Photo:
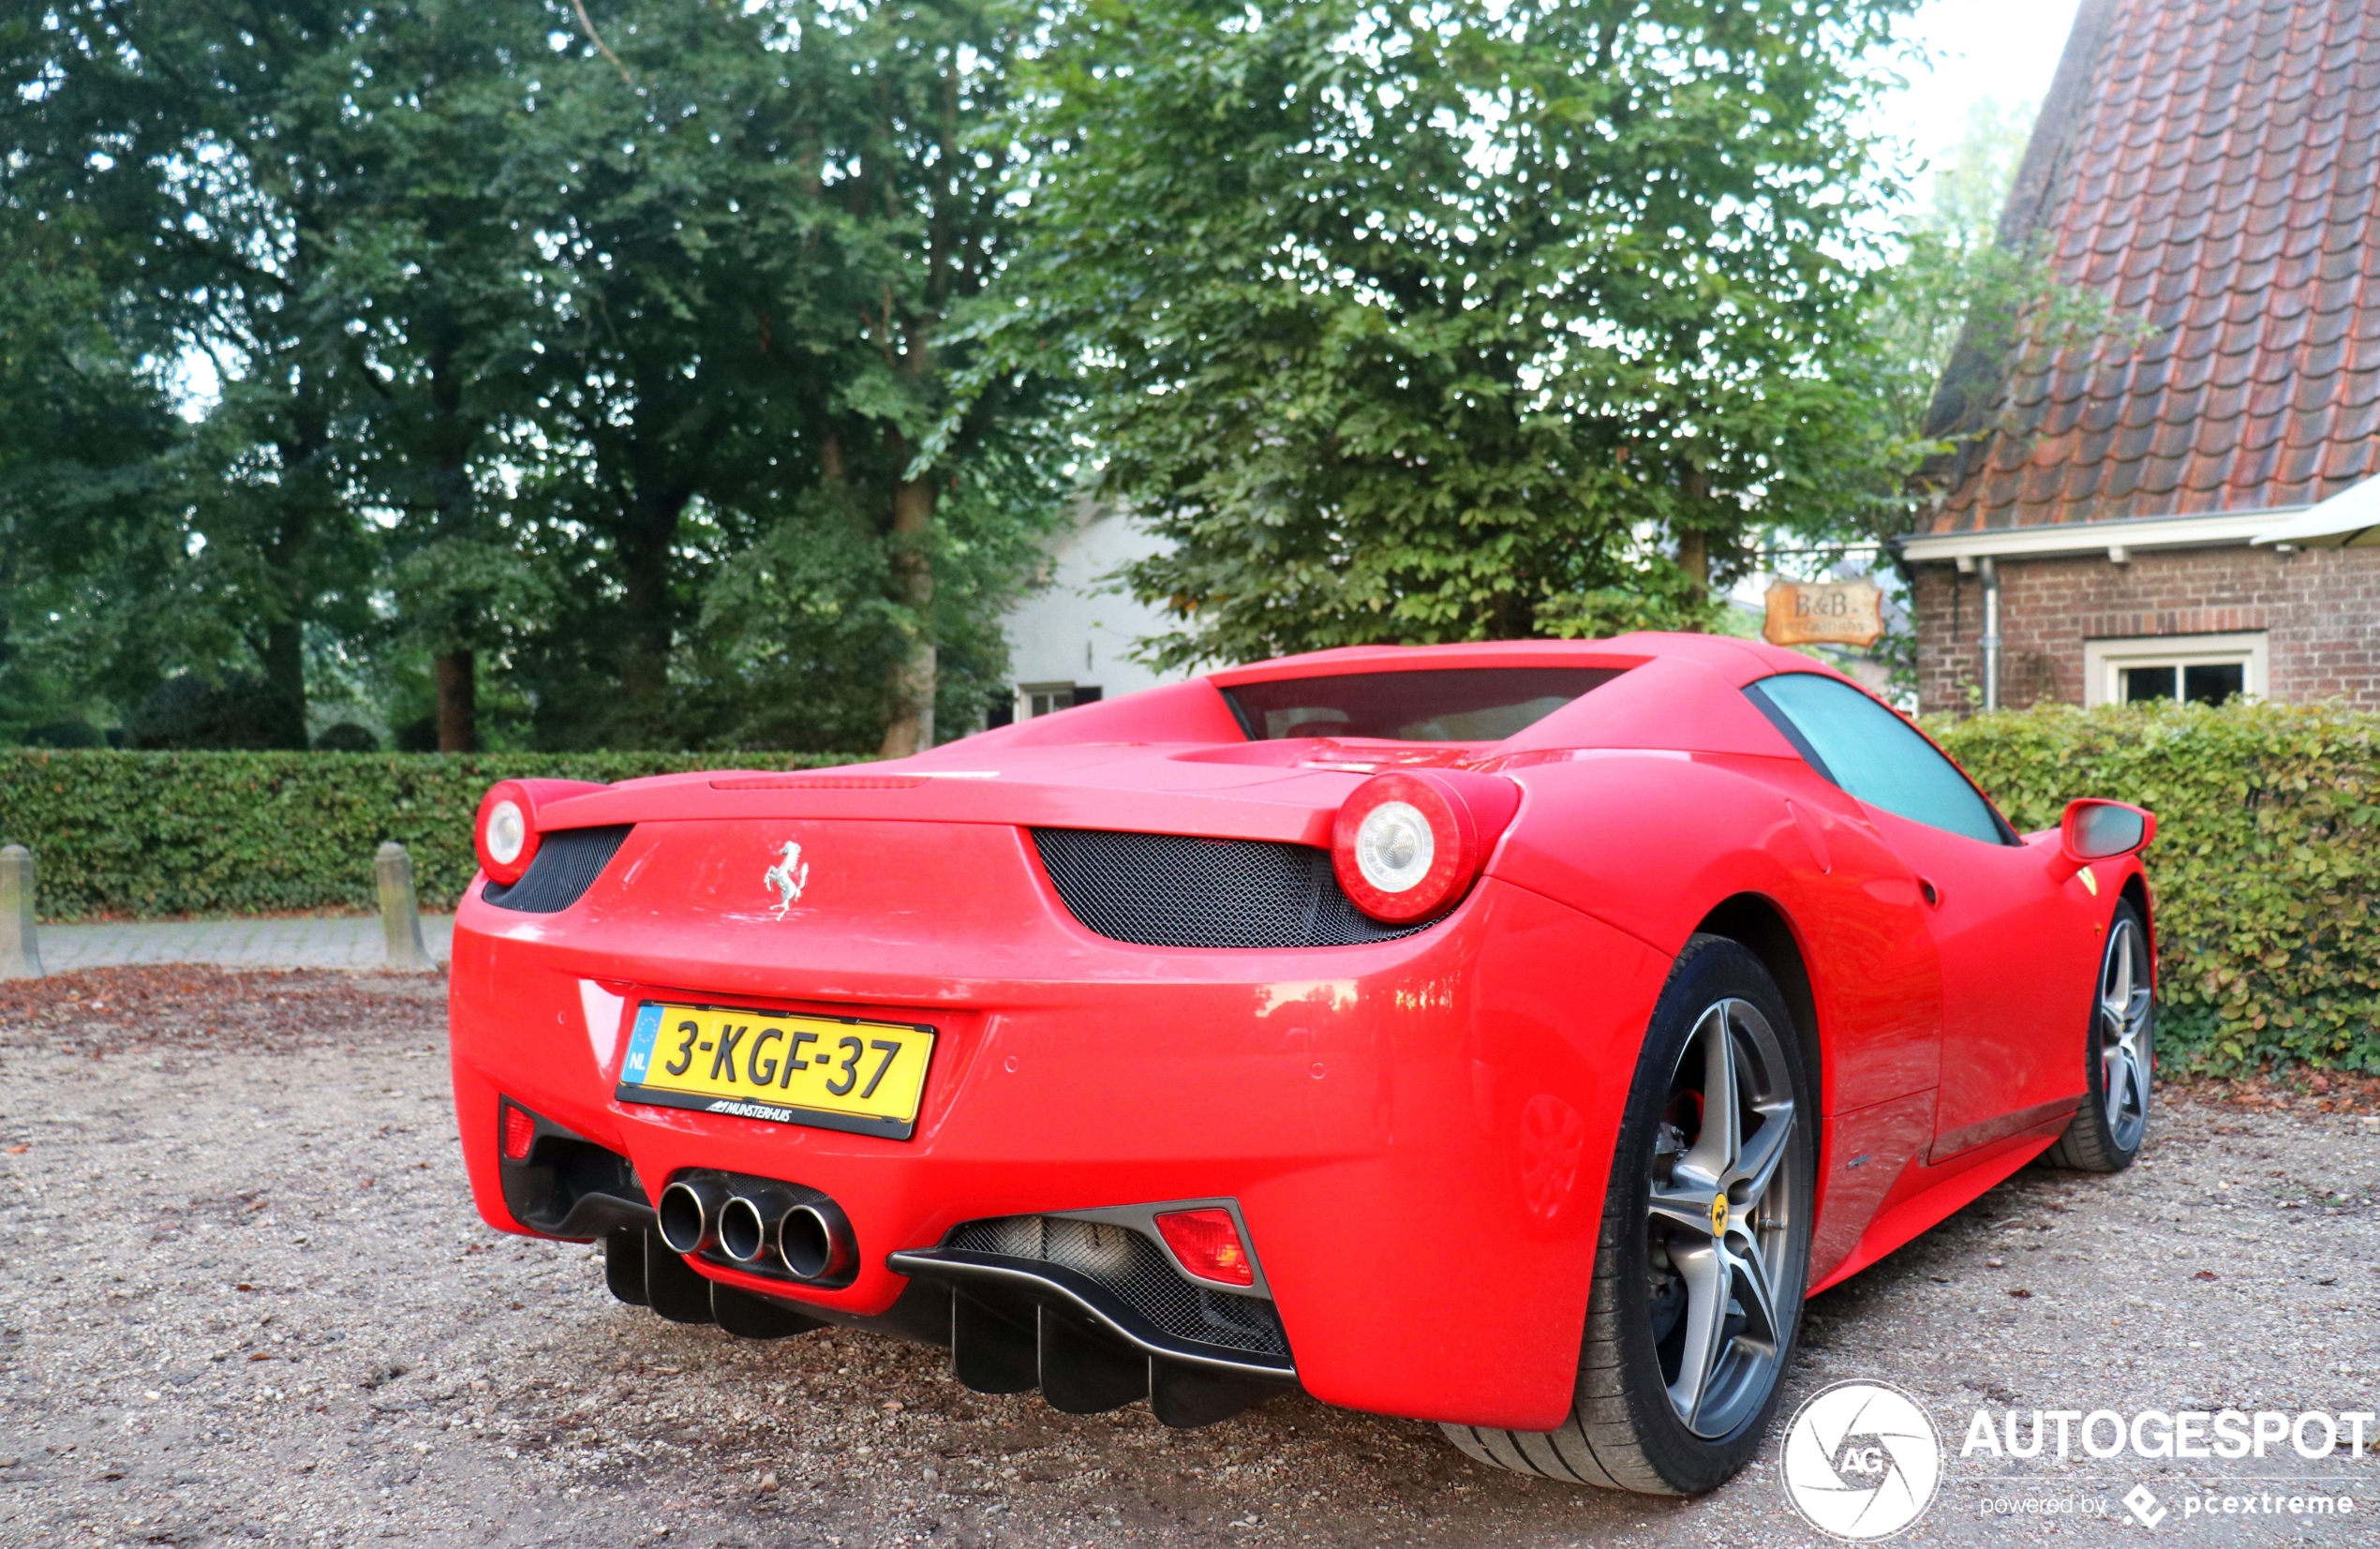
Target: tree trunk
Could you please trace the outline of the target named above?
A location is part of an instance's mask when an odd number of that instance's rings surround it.
[[[437,655],[434,659],[437,703],[438,751],[441,752],[468,752],[476,751],[475,703],[475,660],[472,650],[460,649]]]
[[[893,562],[899,600],[910,610],[915,622],[906,655],[892,669],[889,681],[891,711],[880,752],[882,757],[902,757],[932,747],[937,663],[930,618],[933,580],[929,544],[937,492],[928,478],[902,481],[895,489],[893,507]]]
[[[1678,561],[1702,596],[1708,596],[1711,583],[1710,535],[1706,529],[1681,527],[1677,533]],[[1689,519],[1700,517],[1711,499],[1708,474],[1699,467],[1688,466],[1682,476],[1682,490],[1688,503]]]
[[[272,701],[273,735],[275,746],[302,751],[309,746],[306,729],[306,701],[302,625],[293,619],[267,624],[261,655],[265,679]]]
[[[672,552],[686,497],[670,489],[653,491],[642,481],[617,550],[622,577],[623,634],[618,644],[622,694],[641,734],[659,737],[665,729],[668,664],[675,635],[673,601],[670,590]]]
[[[1688,529],[1679,532],[1677,540],[1679,564],[1700,591],[1707,594],[1710,583],[1709,534],[1699,530]]]
[[[474,500],[469,476],[469,453],[480,427],[464,416],[464,378],[454,363],[462,343],[454,330],[447,330],[430,357],[430,395],[433,415],[430,441],[433,454],[432,495],[436,514],[433,532],[440,539],[465,537],[470,529]],[[454,644],[433,655],[439,749],[442,753],[476,752],[476,682],[474,652],[469,645]],[[466,604],[449,603],[456,615],[447,620],[454,640],[469,641],[478,621]]]

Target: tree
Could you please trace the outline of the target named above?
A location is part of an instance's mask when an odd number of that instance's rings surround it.
[[[1067,376],[1106,498],[1130,506],[1174,546],[1129,573],[1138,594],[1168,604],[1188,627],[1153,648],[1168,665],[1364,642],[1572,634],[1701,618],[1754,505],[1773,522],[1830,506],[1843,461],[1867,449],[1841,428],[1855,409],[1829,368],[1859,321],[1862,197],[1880,181],[1856,119],[1883,79],[1864,62],[1911,4],[1897,0],[1811,7],[1590,0],[1513,7],[1454,0],[1409,12],[1340,0],[1268,10],[1200,0],[1073,9],[1034,75],[1028,247],[976,321],[995,348],[989,372]]]
[[[1009,218],[1000,199],[1005,151],[982,147],[977,126],[996,110],[1013,35],[998,6],[946,0],[920,5],[787,7],[749,12],[640,3],[590,8],[520,158],[515,211],[549,252],[539,422],[553,455],[531,490],[553,563],[574,577],[570,618],[541,666],[557,716],[615,740],[790,734],[776,694],[789,662],[836,663],[808,701],[842,727],[872,715],[887,753],[932,741],[941,639],[966,625],[936,600],[936,563],[964,549],[971,583],[1004,589],[1016,540],[1054,499],[1045,478],[1016,479],[1017,410],[998,394],[979,395],[934,445],[953,365],[935,341],[947,309],[980,288],[998,262]],[[939,531],[938,512],[970,478],[988,499],[971,506],[972,537]],[[608,707],[593,703],[607,680],[620,688]]]
[[[42,591],[0,553],[0,606],[40,620],[37,656],[67,660],[59,642],[112,629],[121,710],[185,669],[219,687],[248,670],[263,680],[275,741],[304,745],[310,684],[368,679],[397,699],[426,680],[441,748],[481,740],[480,688],[496,681],[546,745],[923,745],[941,713],[963,724],[1001,676],[995,617],[1056,494],[1016,393],[980,393],[952,412],[947,380],[973,347],[938,341],[946,315],[994,273],[1014,217],[1001,183],[1015,148],[982,133],[1001,107],[1017,23],[988,0],[870,5],[602,0],[479,7],[455,0],[92,0],[0,22],[11,207],[94,233],[87,300],[118,338],[109,348],[161,441],[138,452],[145,492],[112,559],[89,549],[82,592]],[[203,357],[219,390],[184,395],[187,424],[165,414],[164,386]],[[42,382],[0,370],[1,418]]]
[[[351,631],[366,618],[374,547],[350,490],[363,378],[355,291],[344,283],[339,248],[367,192],[349,142],[350,95],[358,83],[350,40],[369,12],[331,0],[272,6],[167,0],[95,0],[90,6],[48,7],[11,63],[22,82],[6,116],[27,176],[56,204],[95,211],[117,238],[139,243],[127,283],[148,315],[148,326],[209,357],[221,382],[220,399],[180,450],[179,517],[194,558],[179,594],[242,635],[275,701],[274,737],[284,746],[305,747],[308,631]]]
[[[122,262],[121,245],[82,206],[52,201],[23,178],[0,173],[0,726],[20,737],[36,725],[82,720],[111,689],[132,698],[153,686],[136,653],[124,648],[153,626],[130,599],[148,591],[136,578],[172,568],[180,557],[161,537],[158,511],[168,498],[169,461],[178,428],[159,384],[141,368],[139,320],[126,315],[110,274]]]
[[[362,82],[352,91],[347,135],[366,192],[365,216],[342,231],[338,258],[365,327],[365,418],[359,466],[360,496],[394,517],[384,580],[394,612],[394,642],[426,651],[431,659],[437,748],[446,752],[478,746],[478,668],[551,614],[547,579],[513,541],[505,439],[529,412],[537,318],[532,290],[523,279],[543,259],[532,238],[504,203],[504,179],[528,126],[518,65],[545,52],[546,26],[535,9],[425,0],[381,10],[355,40]]]

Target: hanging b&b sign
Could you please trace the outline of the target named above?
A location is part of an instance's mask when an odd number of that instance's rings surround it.
[[[1828,644],[1866,648],[1883,634],[1881,588],[1867,579],[1815,582],[1778,582],[1765,592],[1766,614],[1763,635],[1769,643],[1780,646]]]

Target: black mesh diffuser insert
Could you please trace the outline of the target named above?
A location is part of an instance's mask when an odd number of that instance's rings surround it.
[[[1028,1215],[966,1222],[954,1229],[944,1245],[950,1248],[1058,1265],[1083,1274],[1104,1286],[1165,1333],[1230,1349],[1287,1357],[1289,1348],[1272,1301],[1210,1289],[1188,1279],[1154,1240],[1128,1227],[1061,1217]]]
[[[1119,941],[1159,946],[1262,948],[1343,946],[1392,940],[1427,928],[1425,924],[1391,927],[1358,912],[1336,882],[1328,852],[1295,843],[1109,831],[1034,828],[1032,835],[1044,865],[1068,911],[1089,930]]]
[[[585,893],[618,851],[632,825],[556,830],[542,834],[538,850],[519,881],[508,886],[490,881],[483,891],[483,901],[495,906],[518,912],[553,913],[566,909]]]

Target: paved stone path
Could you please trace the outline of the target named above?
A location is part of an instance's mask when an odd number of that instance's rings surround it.
[[[37,932],[43,968],[50,973],[134,964],[205,963],[236,968],[379,968],[387,962],[381,921],[375,916],[208,919],[121,923],[42,925]],[[422,917],[424,942],[433,958],[442,965],[450,956],[453,916],[424,914]]]

